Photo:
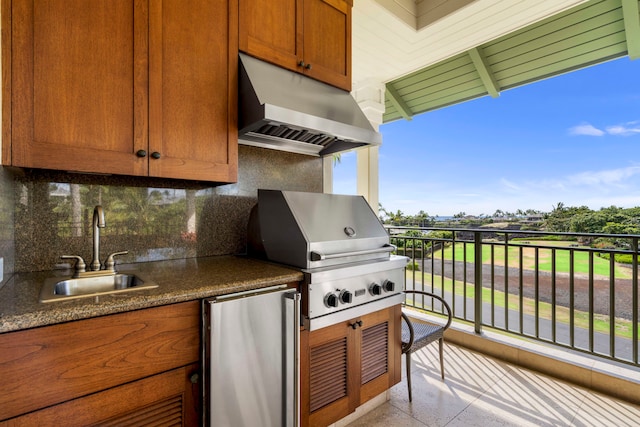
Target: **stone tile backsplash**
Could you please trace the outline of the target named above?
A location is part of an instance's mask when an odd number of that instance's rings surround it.
[[[14,199],[13,174],[8,170],[4,168],[0,168],[0,258],[2,258],[2,267],[0,285],[14,272],[15,257],[14,230],[14,211],[15,203]]]
[[[255,205],[258,188],[322,192],[322,161],[318,158],[245,146],[239,146],[239,183],[215,186],[203,183],[135,177],[85,175],[35,170],[0,173],[0,254],[15,272],[46,270],[68,267],[68,262],[60,259],[60,255],[81,255],[88,264],[92,258],[92,220],[94,206],[101,205],[105,213],[106,227],[101,229],[101,262],[112,252],[128,250],[128,254],[117,258],[119,263],[138,262],[243,253],[246,249],[246,231],[250,210]]]

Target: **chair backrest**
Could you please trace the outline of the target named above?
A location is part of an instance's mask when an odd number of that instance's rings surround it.
[[[431,293],[425,291],[415,290],[405,290],[404,293],[407,294],[417,294],[422,295],[426,297],[435,299],[439,301],[445,309],[447,317],[447,321],[445,325],[440,328],[444,331],[449,328],[452,322],[453,314],[451,309],[448,303],[441,296]],[[408,327],[409,331],[409,342],[403,343],[402,348],[402,352],[404,353],[412,347],[415,333],[412,323],[407,315],[403,311],[402,316],[404,324]]]

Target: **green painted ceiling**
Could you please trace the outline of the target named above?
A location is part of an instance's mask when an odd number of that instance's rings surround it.
[[[415,115],[486,95],[498,96],[501,91],[616,58],[627,55],[632,59],[640,58],[640,23],[639,0],[591,0],[579,6],[529,26],[386,84],[386,110],[384,116],[385,123],[404,118],[409,119]]]

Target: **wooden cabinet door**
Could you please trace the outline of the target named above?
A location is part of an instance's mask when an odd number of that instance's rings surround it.
[[[346,90],[351,91],[351,18],[352,0],[240,0],[240,9],[239,48],[248,54]]]
[[[302,332],[301,337],[301,418],[302,426],[325,426],[333,423],[352,413],[356,408],[399,382],[401,373],[401,356],[400,305],[311,332]]]
[[[13,427],[24,426],[50,426],[54,425],[77,426],[97,425],[106,426],[139,425],[168,425],[195,426],[199,425],[198,386],[190,381],[198,371],[198,365],[192,365],[167,372],[73,400],[12,419],[7,424]]]
[[[301,351],[301,370],[303,377],[301,399],[301,418],[303,426],[325,426],[336,422],[355,410],[359,400],[358,379],[355,373],[359,372],[357,353],[356,329],[349,327],[347,321],[315,331],[309,332],[308,337],[307,348]]]
[[[233,182],[237,180],[237,43],[237,2],[224,0],[150,0],[150,112],[149,171],[150,176],[224,182]]]
[[[400,382],[401,372],[401,333],[400,324],[401,312],[400,306],[390,308],[373,313],[362,318],[363,324],[359,330],[360,340],[360,372],[359,381],[360,393],[359,406]]]
[[[304,0],[304,19],[303,24],[304,38],[303,55],[304,61],[310,68],[304,68],[304,72],[309,76],[349,91],[351,90],[351,22],[352,4],[351,0]]]
[[[147,24],[148,12],[146,2],[126,0],[52,0],[45,2],[13,0],[9,19],[3,10],[4,25],[10,18],[11,30],[10,51],[3,39],[3,66],[10,64],[11,76],[10,96],[11,120],[5,119],[4,138],[10,137],[3,150],[3,163],[17,166],[91,172],[142,175],[147,174],[147,159],[134,156],[136,151],[147,147],[148,101]]]
[[[302,57],[302,28],[300,24],[302,20],[302,0],[240,0],[239,17],[239,49],[251,55],[280,66],[295,71],[302,71],[298,64]]]
[[[190,301],[176,304],[70,322],[26,330],[0,334],[0,421],[104,390],[179,367],[198,363],[200,355],[200,301]]]

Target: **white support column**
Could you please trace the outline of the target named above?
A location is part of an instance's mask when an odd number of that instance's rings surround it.
[[[375,212],[378,213],[379,197],[379,170],[378,166],[379,160],[379,147],[375,147],[365,148],[357,150],[357,193],[365,197]]]
[[[375,212],[378,213],[379,197],[379,147],[375,146],[357,150],[357,193],[365,197]],[[385,110],[385,84],[372,80],[363,81],[354,84],[354,88],[352,94],[375,129],[378,130],[383,121],[383,114]]]
[[[373,147],[356,149],[357,161],[357,193],[365,197],[376,213],[378,212],[379,196],[379,170],[378,166],[379,158],[379,147]],[[382,123],[385,106],[385,85],[377,81],[369,80],[353,84],[352,94],[376,131]],[[333,160],[331,156],[323,158],[323,193],[333,193]]]
[[[334,167],[333,156],[330,155],[323,158],[323,192],[329,194],[333,193],[333,169]]]

